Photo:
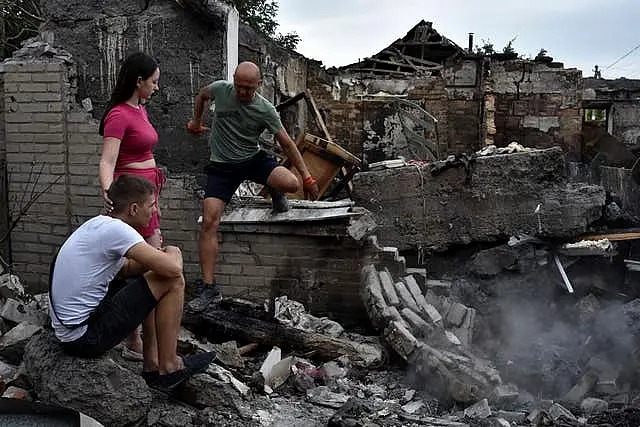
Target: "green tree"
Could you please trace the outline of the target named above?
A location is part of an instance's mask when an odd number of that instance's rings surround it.
[[[38,0],[0,0],[0,58],[5,58],[11,55],[11,53],[19,48],[24,40],[39,34],[39,27],[43,20],[40,5]]]
[[[300,41],[300,36],[294,32],[283,34],[277,31],[279,25],[276,19],[279,10],[279,6],[276,0],[223,0],[229,4],[235,6],[239,13],[240,19],[254,29],[275,41],[277,43],[288,49],[295,49]]]

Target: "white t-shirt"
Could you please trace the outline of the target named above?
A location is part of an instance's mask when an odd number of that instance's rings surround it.
[[[56,262],[52,282],[52,307],[55,307],[55,313],[50,309],[50,316],[56,336],[63,342],[73,341],[81,337],[86,331],[87,325],[73,329],[65,327],[59,322],[58,318],[66,325],[74,325],[84,322],[106,295],[108,286],[122,267],[125,261],[124,255],[134,245],[143,241],[142,236],[133,228],[121,220],[101,215],[87,221],[74,231],[61,247]]]

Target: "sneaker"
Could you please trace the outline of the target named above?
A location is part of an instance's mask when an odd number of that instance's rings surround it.
[[[272,208],[275,213],[283,213],[289,211],[290,207],[288,200],[284,194],[274,189],[269,187],[269,192],[271,196],[272,202]]]
[[[215,351],[210,351],[187,356],[183,358],[185,368],[191,375],[199,373],[205,372],[210,364],[215,360],[217,356]]]
[[[147,385],[150,386],[156,381],[157,381],[159,375],[159,371],[142,371],[141,376]]]
[[[159,391],[166,393],[170,392],[189,378],[192,374],[185,368],[166,374],[158,374],[157,377],[149,386]]]
[[[196,295],[188,304],[189,309],[195,312],[199,312],[203,311],[211,304],[217,303],[222,300],[222,296],[216,284],[204,284],[200,279],[196,284]]]

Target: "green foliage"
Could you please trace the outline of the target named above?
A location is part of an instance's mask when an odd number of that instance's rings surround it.
[[[276,0],[223,0],[229,4],[235,6],[239,13],[240,19],[254,29],[270,38],[282,46],[288,49],[295,49],[300,41],[300,36],[294,32],[285,34],[277,32],[279,25],[276,19],[279,10],[279,6]]]
[[[481,40],[483,44],[480,48],[477,44],[475,47],[475,52],[473,52],[477,55],[488,56],[492,55],[496,53],[493,43],[490,42],[490,40],[485,40],[483,39]]]
[[[535,60],[541,60],[546,57],[549,55],[547,55],[548,51],[546,49],[542,48],[538,53],[534,59]]]
[[[22,41],[39,34],[39,25],[44,21],[38,0],[0,0],[0,58],[5,58],[10,56],[12,52],[20,48]]]
[[[514,43],[517,37],[517,36],[512,39],[508,41],[508,42],[503,49],[502,53],[507,54],[516,54],[517,56],[517,53],[513,47],[513,43]]]
[[[605,109],[585,109],[585,121],[605,121],[607,118],[607,110]]]

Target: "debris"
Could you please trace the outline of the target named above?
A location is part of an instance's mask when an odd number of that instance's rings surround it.
[[[37,300],[34,296],[29,302],[25,302],[11,298],[7,298],[4,304],[0,310],[0,317],[15,323],[27,322],[33,325],[44,326],[49,324],[48,306],[40,303],[42,299],[40,296]]]
[[[9,386],[2,394],[2,398],[7,398],[27,400],[32,400],[30,393],[26,390],[15,386]]]
[[[231,310],[221,308],[209,310],[198,317],[210,335],[216,338],[225,337],[243,342],[259,343],[266,346],[292,347],[302,351],[313,351],[316,358],[327,361],[332,360],[344,355],[356,366],[368,368],[381,365],[383,358],[382,347],[374,343],[367,342],[363,339],[359,341],[354,333],[347,338],[336,338],[320,333],[312,332],[295,328],[279,323],[267,321]]]
[[[561,275],[564,284],[566,288],[569,293],[573,293],[574,292],[573,288],[571,284],[561,263],[557,254],[554,254],[554,261]]]
[[[584,399],[581,403],[580,406],[582,413],[588,416],[593,414],[605,412],[610,408],[607,402],[601,399],[593,398],[589,397]]]
[[[373,170],[390,169],[407,166],[407,164],[404,158],[398,158],[400,159],[388,160],[382,161],[369,164],[369,170]]]
[[[320,405],[338,409],[344,405],[349,399],[349,396],[341,393],[335,393],[330,391],[329,387],[325,386],[320,386],[313,389],[307,391],[307,397],[310,402]]]
[[[22,359],[26,344],[30,341],[33,336],[42,330],[41,326],[34,325],[27,322],[22,322],[8,332],[0,338],[0,357],[11,363],[19,364]]]
[[[206,372],[214,378],[224,382],[232,384],[241,395],[245,396],[249,392],[250,388],[234,377],[229,371],[218,365],[212,362],[208,367]]]
[[[464,412],[465,417],[476,419],[484,419],[490,417],[492,413],[488,403],[488,399],[483,399],[471,406],[466,408]]]
[[[424,402],[420,400],[418,400],[406,404],[401,407],[401,409],[405,412],[409,414],[412,414],[416,412],[421,408],[425,406]]]
[[[282,323],[291,327],[307,331],[320,333],[337,338],[343,334],[344,329],[340,324],[325,317],[321,318],[316,317],[308,313],[302,304],[298,302],[290,300],[286,296],[282,296],[275,299],[275,310],[274,317]]]
[[[8,273],[0,275],[0,296],[3,298],[9,298],[18,299],[22,298],[25,294],[25,290],[20,281],[18,276],[11,274]]]

